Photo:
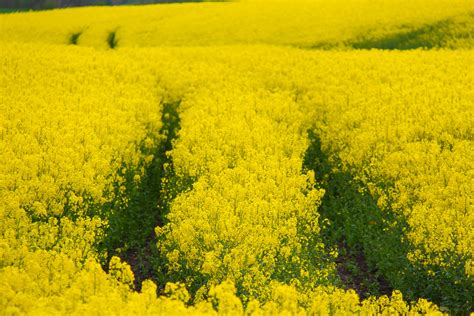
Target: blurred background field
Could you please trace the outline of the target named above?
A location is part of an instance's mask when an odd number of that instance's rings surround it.
[[[474,2],[467,0],[454,0],[447,5],[443,0],[417,0],[413,1],[393,0],[380,2],[371,0],[331,1],[316,0],[287,2],[275,1],[249,1],[225,3],[185,3],[161,5],[100,7],[89,7],[0,15],[0,40],[12,42],[37,42],[55,44],[66,44],[73,43],[80,46],[92,46],[98,48],[110,48],[106,40],[112,33],[122,47],[200,46],[246,44],[270,44],[312,49],[380,48],[384,49],[431,48],[454,48],[471,47],[474,37],[472,28],[473,22]]]

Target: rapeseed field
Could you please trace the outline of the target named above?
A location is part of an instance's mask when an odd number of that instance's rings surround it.
[[[5,315],[104,314],[137,315],[152,314],[305,315],[469,314],[474,312],[474,208],[474,2],[465,0],[248,1],[57,9],[47,11],[0,14],[0,313]]]

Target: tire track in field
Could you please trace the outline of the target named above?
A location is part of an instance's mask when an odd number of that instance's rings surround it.
[[[341,284],[338,285],[347,290],[351,289],[356,291],[362,301],[371,296],[391,295],[393,289],[377,268],[375,263],[369,262],[364,252],[364,247],[356,240],[352,240],[346,229],[343,216],[341,216],[341,208],[345,207],[354,212],[367,212],[359,206],[361,201],[366,204],[368,210],[377,210],[376,203],[358,191],[352,183],[352,179],[350,175],[336,172],[326,153],[322,150],[319,138],[313,131],[308,131],[308,137],[311,143],[305,154],[304,163],[304,169],[314,171],[318,182],[326,192],[319,210],[321,217],[320,224],[323,237],[328,251],[336,249],[338,253],[336,260],[338,274]]]
[[[151,279],[160,285],[165,284],[166,277],[162,262],[161,256],[156,245],[155,227],[163,225],[165,216],[169,209],[169,205],[177,193],[175,189],[170,187],[170,180],[174,175],[172,158],[167,154],[172,148],[174,140],[180,127],[180,121],[178,110],[180,102],[163,104],[162,113],[162,126],[158,135],[149,135],[158,139],[156,146],[149,150],[144,145],[139,148],[146,155],[152,155],[153,159],[146,169],[145,175],[137,185],[131,176],[123,175],[126,179],[126,188],[125,197],[128,202],[117,201],[109,218],[109,225],[107,229],[105,239],[100,246],[102,252],[106,251],[107,257],[106,262],[103,266],[106,271],[112,256],[118,256],[130,265],[135,277],[134,284],[135,290],[140,291],[142,282],[147,279]]]

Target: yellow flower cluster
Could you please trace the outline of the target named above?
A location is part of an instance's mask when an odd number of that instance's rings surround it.
[[[405,33],[459,15],[463,16],[459,23],[474,11],[474,6],[471,0],[388,0],[375,2],[370,0],[333,0],[329,2],[322,0],[298,0],[294,1],[257,1],[197,3],[146,6],[112,7],[101,7],[54,10],[41,12],[0,15],[0,41],[39,42],[57,44],[66,44],[74,41],[79,45],[108,48],[107,38],[113,31],[119,47],[180,46],[199,46],[241,44],[265,44],[288,45],[300,47],[341,46],[347,42],[365,36],[369,33],[371,38],[379,38],[399,32]],[[457,39],[450,38],[448,45],[456,46]],[[472,35],[468,33],[465,39],[472,44]]]

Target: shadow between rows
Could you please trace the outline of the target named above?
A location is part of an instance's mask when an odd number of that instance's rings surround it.
[[[180,127],[180,120],[178,112],[179,102],[163,104],[162,117],[162,127],[157,135],[147,135],[158,145],[148,149],[142,141],[140,148],[143,157],[152,155],[153,159],[144,170],[144,175],[138,183],[135,178],[136,173],[134,169],[140,168],[140,163],[136,166],[123,166],[118,172],[119,176],[125,179],[124,184],[118,183],[113,187],[115,199],[106,207],[110,213],[106,214],[108,218],[108,226],[105,231],[105,236],[98,246],[99,252],[105,254],[104,270],[107,270],[111,257],[116,255],[129,264],[135,276],[134,287],[140,292],[142,280],[150,279],[162,287],[166,281],[166,274],[162,257],[156,245],[155,227],[163,225],[171,202],[178,192],[169,188],[169,181],[163,180],[172,178],[174,174],[172,158],[167,154],[172,148],[173,141],[176,137]]]
[[[431,24],[426,24],[419,27],[406,30],[401,29],[399,32],[381,37],[371,36],[370,33],[348,43],[349,46],[356,49],[369,49],[400,50],[408,50],[421,48],[425,49],[442,48],[456,48],[457,42],[471,40],[474,34],[473,24],[474,14],[442,20]]]
[[[393,32],[386,34],[378,34],[379,30],[375,29],[369,30],[353,39],[347,40],[343,42],[318,42],[303,48],[312,49],[328,50],[335,49],[371,49],[394,50],[432,49],[443,48],[454,49],[462,47],[470,48],[472,45],[474,34],[473,22],[474,18],[474,13],[471,13],[454,17],[428,24],[424,24],[420,26],[406,25],[400,25],[394,28]]]

